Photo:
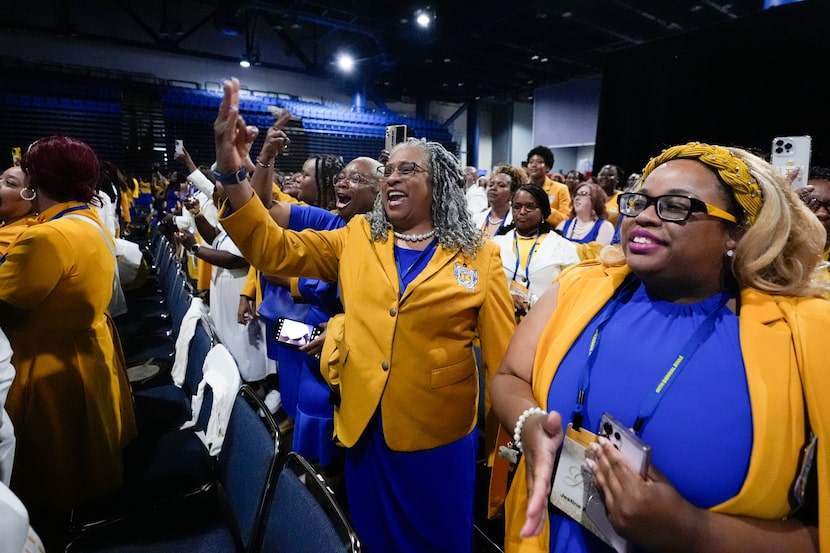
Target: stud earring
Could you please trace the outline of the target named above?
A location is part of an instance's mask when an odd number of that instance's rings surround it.
[[[726,252],[726,256],[732,258],[734,255],[734,250],[732,249],[728,249]]]

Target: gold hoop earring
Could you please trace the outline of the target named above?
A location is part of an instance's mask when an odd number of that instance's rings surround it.
[[[21,188],[19,194],[21,199],[22,199],[26,201],[32,201],[37,197],[37,193],[35,189],[29,188]],[[24,193],[25,190],[31,190],[31,196],[27,197]]]

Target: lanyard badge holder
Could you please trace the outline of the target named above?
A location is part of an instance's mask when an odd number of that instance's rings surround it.
[[[589,387],[591,371],[596,360],[596,351],[603,328],[619,308],[633,293],[631,286],[626,286],[613,306],[602,313],[592,336],[586,361],[578,381],[577,404],[567,429],[555,471],[550,497],[550,503],[597,536],[619,553],[625,553],[631,549],[629,543],[614,530],[608,519],[600,493],[595,487],[591,473],[587,470],[585,460],[591,455],[590,444],[598,440],[598,436],[582,426],[585,401]],[[729,297],[724,296],[721,305],[710,313],[688,340],[665,374],[647,396],[639,411],[633,428],[626,427],[609,413],[604,413],[600,422],[600,435],[608,438],[641,476],[645,476],[650,458],[650,447],[635,434],[654,412],[658,404],[687,361],[714,330],[716,316]]]

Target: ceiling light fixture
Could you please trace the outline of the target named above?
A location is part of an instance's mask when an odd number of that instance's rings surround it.
[[[250,61],[246,58],[242,58],[239,63],[240,66],[244,68],[249,68],[251,65]]]
[[[342,53],[337,56],[337,65],[340,70],[346,73],[350,73],[354,69],[355,65],[355,60],[350,54]]]
[[[431,25],[435,18],[435,15],[429,7],[417,9],[415,15],[415,20],[419,27],[423,29],[428,29]]]

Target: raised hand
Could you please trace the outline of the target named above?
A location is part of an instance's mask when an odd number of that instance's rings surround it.
[[[247,143],[249,132],[244,120],[239,112],[239,80],[234,78],[223,82],[224,97],[218,111],[217,117],[214,123],[214,129],[217,171],[221,173],[232,173],[238,170],[243,164],[243,152],[247,152],[251,146]]]

